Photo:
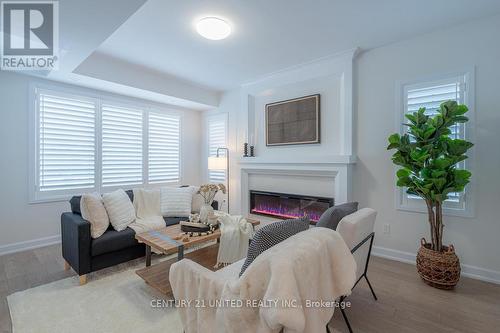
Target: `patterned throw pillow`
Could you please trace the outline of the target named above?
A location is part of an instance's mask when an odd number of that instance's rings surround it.
[[[331,207],[324,212],[316,224],[316,227],[324,227],[336,230],[338,224],[344,216],[350,215],[358,210],[358,202],[351,202]]]
[[[243,265],[239,276],[241,276],[254,260],[262,253],[266,250],[294,235],[298,233],[309,229],[310,220],[307,216],[299,219],[291,219],[278,222],[272,223],[261,228],[256,232],[250,245],[248,250],[247,257]]]

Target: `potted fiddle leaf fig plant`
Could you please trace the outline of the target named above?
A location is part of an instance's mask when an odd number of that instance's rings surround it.
[[[408,194],[419,196],[426,203],[430,230],[430,244],[423,238],[417,256],[417,269],[419,274],[425,282],[432,286],[443,289],[451,289],[458,283],[460,276],[460,267],[459,260],[455,253],[453,245],[443,245],[443,204],[448,198],[451,193],[461,193],[470,180],[471,172],[458,167],[459,163],[467,159],[467,151],[474,145],[470,142],[450,137],[451,129],[458,124],[467,122],[468,118],[464,115],[469,109],[464,105],[460,105],[453,101],[447,101],[441,104],[436,115],[432,116],[425,115],[425,108],[421,108],[416,112],[405,115],[408,121],[405,125],[409,128],[406,133],[402,135],[396,133],[389,136],[388,150],[396,150],[392,157],[393,163],[400,167],[397,171],[397,186],[404,187]]]

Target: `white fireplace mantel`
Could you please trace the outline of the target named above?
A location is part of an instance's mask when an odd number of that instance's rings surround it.
[[[249,165],[268,164],[289,165],[300,164],[304,164],[331,165],[354,164],[357,160],[356,156],[352,155],[328,155],[330,156],[325,156],[309,157],[305,160],[299,160],[293,157],[287,158],[283,158],[275,159],[271,158],[255,157],[241,157],[239,161],[239,165]]]
[[[292,177],[296,176],[305,177],[320,177],[332,179],[334,188],[333,190],[335,203],[341,203],[348,202],[351,198],[351,181],[352,167],[357,159],[353,156],[331,156],[327,158],[323,157],[306,161],[289,161],[254,158],[241,158],[239,162],[239,169],[241,208],[242,214],[248,214],[249,210],[249,176],[253,174],[272,175],[278,175]]]

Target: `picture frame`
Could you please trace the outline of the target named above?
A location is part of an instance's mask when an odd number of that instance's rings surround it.
[[[320,94],[316,94],[270,103],[265,105],[266,139],[266,146],[279,146],[292,145],[315,144],[320,143]]]

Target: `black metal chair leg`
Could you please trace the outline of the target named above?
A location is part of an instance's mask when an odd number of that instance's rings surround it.
[[[376,295],[368,278],[366,274],[364,276],[367,282],[373,296],[375,300],[379,300],[378,299]]]
[[[352,288],[353,289],[362,278],[364,276],[367,282],[373,296],[375,300],[379,300],[378,299],[369,280],[368,281],[367,273],[373,242],[375,233],[373,232],[365,238],[353,248],[352,247],[351,253],[355,253],[359,248],[369,240],[370,241],[369,245],[369,249],[364,269],[364,274],[359,277]],[[344,309],[344,308],[340,307],[341,312],[347,327],[348,327],[349,333],[353,333],[353,331]],[[347,296],[341,296],[339,302],[342,303]],[[328,326],[327,327],[327,332],[330,333]]]
[[[345,311],[341,306],[341,312],[345,322],[348,328],[349,332],[349,333],[353,333],[353,331],[349,321],[346,315]]]

